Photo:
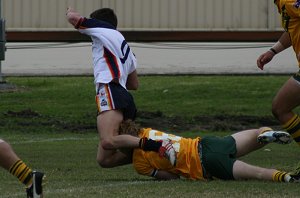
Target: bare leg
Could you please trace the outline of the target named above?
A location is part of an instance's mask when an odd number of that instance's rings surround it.
[[[4,141],[0,139],[0,166],[7,170],[9,170],[9,169],[13,164],[19,160],[19,159],[9,144]]]
[[[262,144],[257,142],[257,136],[267,127],[261,127],[263,128],[247,130],[236,133],[232,135],[236,142],[237,153],[236,156],[237,158],[245,155],[251,152],[261,148],[267,144]]]
[[[269,169],[251,165],[238,160],[234,163],[233,168],[233,175],[236,180],[249,179],[267,180],[272,181],[272,177],[275,172],[278,170],[274,169]]]
[[[126,135],[119,135],[119,126],[123,119],[123,113],[117,110],[109,110],[111,111],[102,112],[97,118],[97,122],[99,137],[100,138],[99,143],[97,156],[97,160],[100,166],[108,168],[129,163],[128,158],[125,154],[116,150],[116,149],[121,148],[137,148],[139,145],[139,138],[134,136]]]
[[[294,78],[290,78],[281,88],[278,92],[273,101],[272,106],[272,112],[276,119],[278,119],[282,125],[289,121],[294,115],[292,111],[294,108],[300,105],[300,85]]]

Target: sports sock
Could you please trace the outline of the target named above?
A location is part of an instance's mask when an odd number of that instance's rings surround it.
[[[32,183],[32,171],[22,160],[18,160],[17,162],[10,167],[9,171],[12,175],[16,176],[19,180],[21,182],[27,186],[28,188]]]
[[[296,113],[289,121],[282,126],[282,128],[288,132],[293,138],[298,145],[300,146],[300,118]]]
[[[145,151],[154,151],[158,152],[160,147],[162,146],[162,142],[161,141],[157,141],[143,137],[145,138],[141,138],[139,142],[139,148],[143,149]]]
[[[278,182],[289,182],[290,178],[291,179],[290,175],[286,172],[282,171],[275,171],[272,176],[272,180]]]
[[[273,129],[269,127],[264,127],[262,131],[259,133],[262,134],[268,131],[272,131]]]

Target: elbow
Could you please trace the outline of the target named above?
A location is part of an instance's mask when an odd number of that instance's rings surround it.
[[[137,90],[139,86],[139,83],[137,82],[135,83],[128,84],[127,86],[126,86],[128,90]]]
[[[137,85],[133,85],[135,86],[132,86],[130,90],[137,90],[139,86]]]

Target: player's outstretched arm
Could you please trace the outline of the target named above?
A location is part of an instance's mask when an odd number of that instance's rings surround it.
[[[70,7],[68,7],[67,10],[66,15],[68,22],[74,26],[75,28],[82,17],[81,15],[72,8]]]

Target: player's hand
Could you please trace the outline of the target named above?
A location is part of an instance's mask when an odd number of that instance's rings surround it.
[[[71,12],[72,12],[76,11],[71,7],[69,7],[71,6],[67,7],[66,15]]]
[[[257,64],[258,68],[261,68],[259,69],[263,70],[265,64],[269,63],[271,61],[275,54],[272,52],[270,51],[268,51],[259,56],[259,58],[257,60]]]
[[[162,140],[162,146],[160,147],[158,152],[160,157],[164,157],[168,159],[172,165],[172,166],[176,166],[176,159],[177,161],[176,152],[174,148],[173,149],[172,141],[168,139],[166,140]]]

